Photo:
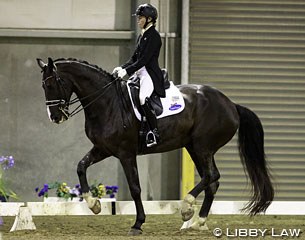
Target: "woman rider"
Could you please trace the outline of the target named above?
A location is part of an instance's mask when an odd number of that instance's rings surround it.
[[[133,55],[128,61],[120,67],[116,67],[113,71],[113,73],[117,73],[118,77],[122,78],[127,74],[130,76],[134,74],[140,79],[140,87],[139,98],[141,107],[149,125],[150,129],[147,135],[147,147],[151,147],[157,144],[159,140],[159,135],[157,127],[157,121],[155,113],[150,104],[150,97],[153,91],[161,97],[165,97],[164,80],[158,61],[160,50],[162,44],[160,35],[155,28],[156,22],[158,16],[156,8],[150,4],[141,4],[137,9],[134,16],[137,16],[137,23],[141,30],[141,33],[137,41],[137,45]]]

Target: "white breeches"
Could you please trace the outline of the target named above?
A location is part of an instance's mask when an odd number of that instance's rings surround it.
[[[145,99],[148,97],[150,97],[154,90],[153,82],[145,67],[146,66],[144,66],[135,73],[140,79],[140,89],[139,96],[140,104],[143,105],[145,104]]]

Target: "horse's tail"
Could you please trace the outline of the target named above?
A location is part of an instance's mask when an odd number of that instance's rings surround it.
[[[255,113],[248,109],[240,105],[236,105],[237,110],[239,114],[240,120],[239,133],[238,135],[239,153],[245,172],[247,170],[252,186],[252,193],[253,195],[248,204],[244,208],[245,211],[249,211],[250,215],[255,215],[261,212],[265,212],[271,203],[274,197],[274,190],[271,182],[269,173],[266,164],[264,148],[264,133],[262,125],[260,120]]]

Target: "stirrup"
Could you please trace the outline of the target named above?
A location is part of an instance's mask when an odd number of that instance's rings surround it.
[[[155,145],[157,145],[157,140],[155,134],[151,129],[147,134],[146,137],[146,145],[147,147],[151,147]],[[152,139],[150,139],[150,135],[152,135]]]

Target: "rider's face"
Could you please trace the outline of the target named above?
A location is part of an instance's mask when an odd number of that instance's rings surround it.
[[[146,22],[146,17],[142,16],[137,16],[137,20],[138,26],[141,28],[139,29],[143,29]]]

